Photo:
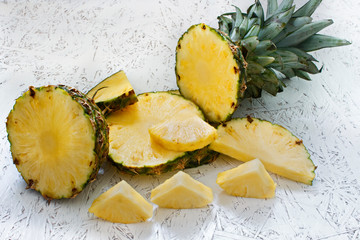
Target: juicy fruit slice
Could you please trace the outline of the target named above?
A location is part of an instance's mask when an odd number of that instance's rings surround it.
[[[123,109],[109,115],[107,119],[110,129],[110,144],[109,157],[120,170],[124,170],[136,174],[159,174],[176,169],[182,169],[186,167],[195,167],[213,161],[216,157],[216,153],[205,148],[190,152],[181,152],[168,150],[162,147],[151,139],[149,132],[150,128],[170,118],[176,118],[179,116],[195,117],[204,118],[198,107],[193,103],[185,99],[181,96],[164,92],[146,93],[138,96],[138,102]]]
[[[263,165],[260,160],[254,159],[239,166],[235,168],[219,173],[216,181],[228,194],[236,196],[252,198],[270,198],[274,197],[275,193],[276,185],[268,173]]]
[[[201,118],[196,116],[189,118],[181,118],[183,117],[169,119],[150,128],[149,131],[151,138],[158,143],[163,147],[169,150],[176,151],[193,151],[204,147],[208,145],[216,139],[217,133],[216,129],[207,123]]]
[[[218,122],[227,120],[232,115],[236,108],[238,101],[238,94],[240,86],[240,72],[238,63],[233,54],[226,39],[214,29],[204,24],[193,25],[179,40],[176,50],[176,68],[177,84],[181,93],[184,97],[193,101],[202,109],[207,119],[211,122]]]
[[[104,80],[98,84],[87,93],[87,97],[92,98],[99,107],[103,111],[104,115],[108,115],[112,112],[116,111],[136,102],[137,102],[137,97],[135,93],[133,88],[125,75],[124,71],[119,71]]]
[[[47,199],[71,198],[77,195],[85,187],[87,183],[95,178],[101,163],[106,159],[108,151],[108,128],[100,109],[83,95],[75,89],[63,86],[47,86],[38,88],[30,87],[30,89],[17,99],[13,109],[7,119],[7,126],[8,138],[11,144],[11,150],[14,163],[29,187],[38,191]]]
[[[91,207],[90,206],[89,211],[98,217],[111,222],[118,223],[133,223],[142,222],[152,217],[153,213],[153,206],[146,200],[134,189],[124,180],[114,186],[94,200]]]
[[[198,208],[204,207],[213,201],[213,196],[211,188],[206,186],[200,182],[195,180],[189,175],[181,171],[180,171],[162,184],[153,189],[151,193],[151,201],[156,204],[160,207],[167,208],[181,209]]]
[[[257,158],[261,160],[267,170],[289,179],[311,185],[315,175],[315,167],[302,141],[293,135],[287,130],[281,126],[259,119],[247,117],[248,118],[234,119],[218,127],[218,137],[210,146],[211,149],[245,162]]]

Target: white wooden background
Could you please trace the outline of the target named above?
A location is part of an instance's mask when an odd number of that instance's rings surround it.
[[[153,218],[145,223],[126,225],[109,223],[96,218],[87,212],[93,200],[102,192],[124,179],[148,199],[153,188],[174,174],[173,172],[158,176],[131,176],[122,174],[109,164],[105,164],[96,180],[74,199],[53,201],[49,204],[34,190],[25,190],[25,183],[13,164],[11,159],[5,126],[6,117],[18,96],[30,85],[67,84],[85,92],[102,79],[121,69],[125,70],[137,93],[176,88],[174,69],[174,53],[178,38],[193,24],[204,22],[216,28],[218,14],[232,10],[232,3],[244,10],[254,2],[250,0],[234,1],[209,0],[107,1],[84,0],[76,1],[6,1],[0,1],[0,110],[0,239],[225,239],[360,239],[360,110],[359,103],[360,85],[359,48],[360,33],[359,2],[354,0],[331,1],[325,0],[314,15],[314,20],[331,18],[336,22],[323,32],[327,34],[340,36],[353,42],[352,46],[323,50],[314,54],[324,68],[322,73],[314,76],[311,82],[295,79],[289,82],[286,90],[275,98],[266,94],[260,99],[244,102],[235,115],[242,116],[249,114],[281,124],[303,140],[318,168],[313,186],[301,184],[272,175],[278,185],[275,198],[269,200],[247,199],[228,196],[214,183],[218,172],[237,166],[240,162],[226,157],[220,157],[215,163],[185,171],[214,190],[214,201],[208,208],[183,210],[155,209]],[[294,1],[299,7],[305,0]]]

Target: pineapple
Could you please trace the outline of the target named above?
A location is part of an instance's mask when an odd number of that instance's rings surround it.
[[[89,209],[89,212],[104,220],[116,223],[136,223],[145,221],[153,216],[153,206],[146,200],[134,189],[125,181],[123,180],[114,186],[94,200],[94,201]]]
[[[206,147],[193,151],[186,152],[182,151],[172,151],[165,148],[152,140],[149,133],[149,129],[158,124],[170,118],[175,119],[178,117],[184,118],[185,117],[190,118],[195,117],[204,118],[203,114],[195,104],[179,95],[163,92],[145,93],[138,96],[138,102],[125,108],[110,114],[107,118],[110,130],[110,141],[109,158],[119,169],[135,174],[159,174],[176,169],[182,169],[186,167],[193,167],[208,163],[214,160],[218,154],[210,150]]]
[[[151,138],[163,147],[169,150],[176,151],[193,151],[204,147],[210,144],[217,137],[217,133],[216,129],[207,123],[201,118],[197,116],[188,118],[185,117],[171,118],[153,126],[149,130]]]
[[[151,201],[156,204],[160,207],[167,208],[182,209],[197,208],[201,208],[212,202],[213,198],[212,190],[200,182],[195,180],[189,175],[181,171],[180,171],[169,179],[151,191]]]
[[[310,80],[309,74],[315,74],[321,72],[314,63],[316,59],[307,52],[327,47],[332,47],[350,44],[348,41],[316,33],[333,23],[331,19],[313,22],[311,16],[322,0],[311,0],[296,11],[292,0],[283,0],[279,6],[276,0],[268,0],[268,7],[266,17],[259,0],[255,0],[255,4],[249,7],[246,13],[242,13],[240,9],[235,6],[235,12],[227,13],[218,17],[219,23],[219,29],[217,30],[202,23],[190,27],[179,39],[176,50],[176,72],[177,84],[182,95],[196,103],[202,110],[209,121],[216,123],[229,120],[242,99],[247,98],[256,98],[261,96],[262,90],[274,95],[282,91],[284,86],[283,79],[297,77]]]
[[[251,198],[270,198],[274,197],[275,193],[276,185],[260,160],[255,159],[240,165],[238,167],[219,173],[216,181],[219,186],[225,190],[229,195]]]
[[[302,141],[293,135],[287,130],[281,126],[263,120],[247,117],[248,118],[233,119],[223,124],[218,126],[218,138],[211,144],[209,148],[216,151],[245,162],[257,158],[262,162],[267,170],[289,179],[311,185],[315,176],[314,172],[316,168],[310,158],[310,156]]]
[[[6,125],[14,164],[30,188],[39,191],[47,200],[74,197],[82,191],[89,181],[95,179],[101,163],[106,159],[108,152],[108,128],[100,109],[81,93],[73,88],[60,85],[58,86],[47,86],[38,88],[30,87],[28,91],[18,98],[12,110],[8,116]]]
[[[99,107],[103,112],[105,116],[113,112],[123,108],[136,102],[137,102],[137,97],[135,93],[133,88],[127,78],[124,72],[122,70],[107,78],[98,84],[87,93],[87,97],[92,98]]]

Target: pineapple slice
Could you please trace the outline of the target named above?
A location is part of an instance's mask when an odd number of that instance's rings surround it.
[[[182,169],[186,167],[195,167],[213,161],[218,154],[206,148],[188,152],[180,151],[172,151],[164,148],[153,140],[150,136],[149,129],[155,125],[161,123],[170,118],[175,119],[179,117],[193,118],[192,117],[204,118],[201,112],[195,104],[179,95],[172,94],[165,92],[159,92],[155,93],[145,93],[138,96],[138,102],[125,108],[115,112],[108,116],[107,120],[110,130],[110,144],[109,157],[119,169],[135,174],[159,174],[176,169]]]
[[[151,127],[149,131],[151,138],[158,143],[163,147],[169,150],[176,151],[193,151],[204,147],[210,144],[217,137],[217,133],[216,129],[207,123],[201,118],[196,116],[189,118],[171,118]]]
[[[108,127],[100,109],[83,95],[75,89],[63,86],[47,86],[38,88],[30,87],[30,89],[17,99],[13,109],[7,119],[7,126],[8,138],[10,142],[13,161],[21,175],[27,183],[29,188],[37,190],[47,199],[71,198],[77,195],[97,175],[100,165],[107,157],[109,144],[108,139]]]
[[[184,97],[193,101],[202,109],[207,119],[211,122],[217,122],[224,121],[231,117],[237,106],[240,86],[243,81],[240,74],[239,65],[225,37],[219,33],[214,29],[203,24],[193,25],[179,40],[176,50],[176,68],[177,84],[181,93]]]
[[[135,93],[133,88],[128,80],[126,75],[122,70],[107,78],[98,84],[87,93],[87,97],[92,98],[102,111],[104,115],[108,115],[112,112],[116,111],[134,103],[137,102],[137,97]]]
[[[160,207],[167,208],[181,209],[198,208],[204,207],[208,204],[212,202],[213,198],[212,190],[208,187],[192,178],[191,176],[181,171],[180,171],[162,184],[153,189],[151,193],[151,201],[156,204]]]
[[[261,160],[267,170],[289,179],[311,185],[315,175],[315,167],[302,141],[293,135],[287,130],[281,126],[265,121],[249,117],[246,118],[234,119],[218,127],[218,138],[210,145],[210,149],[214,150],[242,161],[249,161],[255,158]]]
[[[152,217],[153,213],[153,206],[146,200],[134,189],[125,181],[123,180],[114,186],[94,200],[94,201],[89,209],[89,211],[98,217],[110,222],[119,223],[133,223],[142,222]]]
[[[260,160],[254,159],[239,166],[235,168],[219,173],[216,182],[229,194],[235,196],[245,197],[252,198],[270,198],[274,197],[275,193],[276,185],[268,173],[263,165]]]

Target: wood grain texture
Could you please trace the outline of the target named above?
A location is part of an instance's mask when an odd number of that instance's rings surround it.
[[[185,210],[155,209],[154,216],[150,221],[138,224],[114,224],[100,220],[87,212],[93,200],[123,178],[148,200],[152,189],[174,174],[174,172],[158,176],[132,176],[121,174],[111,164],[105,163],[97,180],[88,186],[75,199],[52,201],[49,205],[37,192],[25,189],[26,185],[12,162],[4,124],[0,125],[0,183],[0,239],[214,239],[360,239],[360,109],[359,105],[360,83],[360,20],[358,16],[359,2],[351,0],[327,1],[322,2],[313,19],[332,18],[335,23],[323,32],[351,40],[352,45],[346,47],[322,50],[313,54],[324,67],[322,73],[311,77],[314,81],[308,82],[296,78],[286,83],[288,87],[275,98],[266,94],[260,99],[243,102],[235,114],[240,117],[250,115],[272,121],[287,128],[303,140],[318,168],[313,186],[307,186],[272,175],[278,185],[275,198],[267,200],[237,198],[226,195],[215,182],[218,173],[238,165],[238,161],[222,156],[211,165],[185,170],[193,177],[211,187],[214,192],[214,201],[208,208]],[[86,91],[104,78],[121,69],[125,71],[136,92],[175,89],[176,83],[174,71],[176,42],[181,35],[192,24],[204,22],[216,28],[216,17],[221,13],[232,10],[232,3],[244,10],[254,1],[223,1],[219,0],[181,1],[160,0],[156,1],[0,1],[0,118],[3,124],[17,97],[31,85],[37,86],[62,83]],[[294,1],[299,6],[306,1]]]

